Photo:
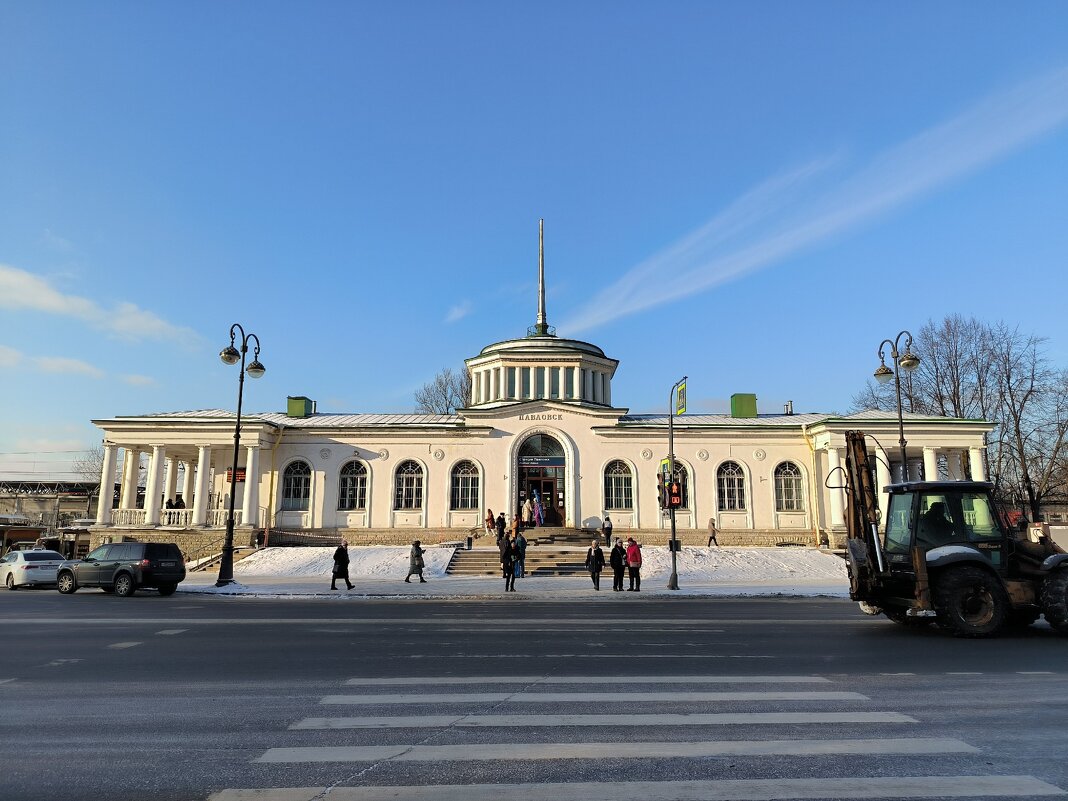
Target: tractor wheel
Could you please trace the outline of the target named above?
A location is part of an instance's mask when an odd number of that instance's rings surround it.
[[[1047,577],[1043,586],[1041,597],[1042,614],[1053,629],[1063,633],[1068,633],[1068,570],[1062,569]]]
[[[915,617],[907,615],[907,610],[899,607],[888,607],[883,610],[883,614],[890,620],[900,625],[911,627],[922,627],[930,624],[934,620],[930,617]]]
[[[1010,601],[1000,581],[993,575],[981,568],[973,566],[963,566],[949,569],[938,578],[933,593],[938,625],[952,631],[955,635],[965,637],[986,637],[996,634],[1004,625],[1010,610]]]

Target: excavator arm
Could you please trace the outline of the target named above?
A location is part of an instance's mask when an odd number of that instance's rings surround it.
[[[869,467],[864,432],[848,430],[845,435],[846,441],[845,476],[846,502],[847,559],[850,582],[850,596],[853,600],[870,603],[877,598],[879,577],[886,575],[887,569],[879,535],[879,512],[876,492]]]

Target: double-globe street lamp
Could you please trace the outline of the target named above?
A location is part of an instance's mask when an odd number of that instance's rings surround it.
[[[921,359],[911,352],[913,341],[911,333],[906,330],[899,333],[894,341],[887,339],[880,343],[878,353],[881,363],[874,373],[874,378],[881,384],[886,384],[893,377],[896,387],[897,411],[899,427],[899,437],[900,455],[902,467],[902,481],[908,481],[908,470],[906,454],[906,440],[904,435],[900,371],[912,372],[919,366]],[[897,368],[892,370],[885,363],[884,346],[890,345],[890,355]],[[899,353],[902,336],[907,337],[903,353]]]
[[[258,337],[254,334],[246,334],[242,326],[236,323],[230,328],[230,344],[220,352],[220,359],[228,365],[240,364],[239,385],[234,440],[234,449],[232,467],[230,477],[230,496],[225,538],[216,586],[222,586],[234,583],[233,572],[233,545],[236,486],[238,465],[244,376],[246,372],[251,378],[260,378],[265,372],[265,366],[259,362],[260,344]],[[246,366],[245,360],[250,340],[255,342],[253,361]],[[235,347],[236,333],[240,333],[240,350]],[[255,476],[246,476],[246,490],[248,480],[256,480]]]

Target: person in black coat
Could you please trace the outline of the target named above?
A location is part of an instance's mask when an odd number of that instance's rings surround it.
[[[503,540],[506,539],[506,519],[502,511],[495,520],[496,530],[496,536],[498,544]]]
[[[586,568],[589,570],[594,586],[595,590],[599,590],[599,584],[600,574],[605,565],[604,555],[599,540],[592,540],[591,546],[587,552],[585,563]]]
[[[501,563],[503,574],[505,581],[505,592],[515,592],[515,580],[520,558],[520,553],[519,548],[516,542],[512,539],[501,551]]]
[[[610,554],[610,564],[613,570],[613,591],[623,591],[623,582],[624,570],[626,566],[626,552],[621,539],[617,538]]]
[[[333,556],[334,563],[332,573],[331,590],[337,590],[336,583],[338,579],[344,579],[348,589],[352,590],[354,586],[349,579],[349,556],[347,550],[348,542],[343,539]]]

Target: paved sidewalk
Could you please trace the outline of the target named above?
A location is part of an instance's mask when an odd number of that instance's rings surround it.
[[[776,597],[806,597],[817,596],[848,597],[848,583],[799,578],[752,583],[715,583],[703,577],[700,584],[679,576],[680,590],[667,590],[667,575],[643,576],[641,593],[611,591],[611,573],[601,574],[601,591],[595,591],[588,576],[574,577],[529,577],[517,580],[515,593],[503,593],[503,578],[452,576],[428,577],[426,584],[404,582],[402,578],[353,578],[354,589],[330,591],[330,577],[305,577],[237,574],[237,583],[220,588],[214,587],[218,571],[191,573],[179,587],[179,592],[252,597],[334,598],[340,600],[379,598],[499,598],[521,600],[580,598],[609,602],[630,602],[645,597],[684,596],[735,597],[771,596]]]

